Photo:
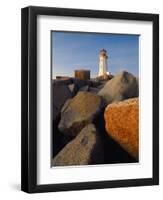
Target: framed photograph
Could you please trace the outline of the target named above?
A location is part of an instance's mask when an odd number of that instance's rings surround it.
[[[29,193],[59,191],[121,187],[155,185],[159,185],[159,14],[153,14],[118,12],[57,8],[31,6],[22,9],[22,65],[22,130],[21,143],[22,147],[21,162],[21,186],[22,190]]]

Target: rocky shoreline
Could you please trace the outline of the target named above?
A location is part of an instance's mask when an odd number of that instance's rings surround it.
[[[139,110],[138,102],[139,88],[138,79],[130,73],[124,71],[114,76],[97,77],[89,80],[84,80],[68,77],[61,78],[53,80],[52,87],[53,116],[52,141],[52,152],[53,156],[52,161],[52,166],[82,165],[101,164],[138,162],[138,130],[139,118],[138,120]]]

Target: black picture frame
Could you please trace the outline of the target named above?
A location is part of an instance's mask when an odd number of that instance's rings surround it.
[[[132,13],[124,12],[103,11],[95,10],[69,9],[63,8],[38,7],[30,6],[30,7],[22,8],[21,15],[21,78],[22,76],[21,85],[21,96],[22,100],[21,107],[21,190],[29,193],[63,191],[72,190],[95,189],[106,188],[125,187],[136,186],[159,185],[159,14]],[[151,21],[153,24],[153,178],[145,178],[125,180],[99,181],[93,182],[71,183],[57,184],[37,185],[37,120],[37,15],[47,15],[81,17],[111,19],[136,20],[143,21]]]

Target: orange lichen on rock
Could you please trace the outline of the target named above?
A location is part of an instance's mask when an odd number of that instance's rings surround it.
[[[105,121],[105,127],[108,134],[110,136],[125,150],[132,156],[137,160],[139,159],[139,105],[138,98],[130,98],[130,99],[115,103],[110,104],[106,107],[104,115]]]

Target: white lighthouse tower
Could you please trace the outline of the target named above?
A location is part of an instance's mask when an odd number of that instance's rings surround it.
[[[107,59],[108,59],[107,52],[105,49],[101,49],[103,50],[100,50],[99,57],[99,74],[97,75],[101,76],[110,75],[109,70],[108,72]]]

